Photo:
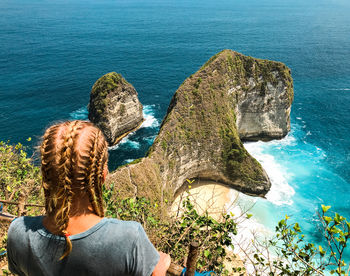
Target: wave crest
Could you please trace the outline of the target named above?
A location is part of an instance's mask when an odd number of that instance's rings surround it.
[[[281,140],[268,142],[253,142],[245,143],[244,145],[247,150],[252,156],[258,160],[265,170],[269,177],[271,182],[271,187],[270,191],[266,195],[267,200],[276,205],[283,205],[285,204],[290,205],[294,204],[292,198],[295,193],[294,189],[289,185],[288,180],[291,175],[286,168],[283,167],[278,163],[273,155],[266,152],[265,148],[268,144],[273,146],[277,148],[281,148],[287,145],[290,145],[295,142],[295,138],[286,136],[288,137]]]

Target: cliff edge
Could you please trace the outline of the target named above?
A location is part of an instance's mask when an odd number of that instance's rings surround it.
[[[108,182],[116,182],[115,189],[122,190],[130,195],[146,196],[159,199],[170,198],[187,187],[186,179],[215,181],[247,194],[257,196],[264,196],[269,190],[271,185],[268,177],[262,167],[244,148],[241,139],[255,140],[281,138],[286,135],[290,128],[290,110],[293,99],[293,84],[290,71],[284,64],[277,62],[252,58],[230,50],[224,50],[214,56],[195,73],[185,80],[174,94],[158,134],[146,157],[118,169],[108,177]]]

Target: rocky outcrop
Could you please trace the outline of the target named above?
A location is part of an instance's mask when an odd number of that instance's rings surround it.
[[[281,63],[260,60],[252,65],[252,71],[246,70],[242,72],[242,78],[247,80],[232,87],[232,91],[238,91],[238,96],[237,105],[235,109],[237,119],[236,124],[241,139],[246,140],[264,140],[279,139],[285,136],[290,130],[290,116],[291,106],[293,99],[293,82],[288,68]],[[251,63],[250,57],[244,57],[243,65]]]
[[[251,139],[262,138],[266,139],[279,138],[286,134],[289,129],[289,116],[290,108],[293,98],[293,87],[289,69],[283,64],[278,62],[256,59],[228,50],[224,50],[211,58],[200,70],[185,80],[174,94],[158,134],[146,157],[116,170],[109,178],[108,182],[115,182],[119,190],[127,191],[131,195],[154,197],[159,199],[170,198],[187,187],[186,179],[214,181],[250,195],[263,196],[269,191],[271,185],[267,175],[261,166],[245,149],[240,138]]]
[[[89,112],[88,119],[100,128],[104,134],[110,146],[119,142],[124,136],[138,128],[143,121],[142,106],[138,99],[138,95],[134,87],[129,83],[119,74],[113,72],[105,75],[98,79],[93,86],[90,95]]]

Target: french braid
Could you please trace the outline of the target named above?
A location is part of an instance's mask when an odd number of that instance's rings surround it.
[[[98,205],[100,209],[100,213],[103,214],[103,202],[102,193],[103,173],[104,167],[107,161],[106,156],[106,150],[107,146],[106,142],[101,139],[99,139],[98,155],[97,162],[97,181],[98,185],[95,185],[95,192],[97,199]],[[99,134],[101,135],[101,131]]]
[[[102,191],[101,189],[103,177],[103,167],[107,160],[105,156],[107,152],[107,144],[105,140],[100,138],[104,135],[98,130],[94,138],[93,142],[93,146],[90,153],[90,162],[87,175],[89,176],[88,187],[89,198],[92,205],[96,214],[102,217],[103,213]],[[105,162],[102,165],[102,157]]]
[[[103,170],[108,158],[107,144],[101,131],[95,127],[91,122],[78,121],[68,122],[55,125],[47,129],[43,137],[43,141],[41,147],[41,159],[42,181],[45,197],[45,205],[47,214],[53,217],[57,228],[57,232],[65,237],[66,241],[66,248],[60,260],[66,257],[72,251],[72,244],[69,238],[66,230],[68,225],[71,208],[75,190],[86,191],[95,214],[103,218],[102,182],[103,184]],[[83,149],[77,146],[77,142],[83,129],[89,127],[87,134],[87,139],[84,145]]]
[[[100,216],[101,215],[99,206],[98,205],[95,190],[95,186],[94,184],[97,180],[96,176],[97,174],[97,170],[96,166],[97,160],[97,154],[98,134],[100,133],[96,132],[94,137],[93,140],[93,145],[90,152],[90,160],[89,165],[87,168],[88,174],[87,172],[88,178],[88,184],[87,188],[89,196],[90,201],[96,214]]]
[[[72,244],[67,234],[66,228],[67,228],[69,220],[69,215],[71,207],[72,199],[74,194],[72,188],[75,165],[77,160],[75,149],[76,136],[78,135],[79,126],[79,121],[74,121],[70,123],[66,129],[64,141],[61,150],[60,154],[60,158],[58,166],[59,176],[59,184],[58,199],[62,200],[62,207],[56,212],[55,217],[55,221],[57,222],[58,230],[65,236],[66,242],[66,249],[64,253],[60,259],[62,259],[70,253],[72,249]]]
[[[54,125],[47,130],[43,138],[43,141],[41,147],[41,162],[42,182],[42,186],[44,191],[45,197],[45,206],[47,214],[51,214],[55,208],[57,204],[57,198],[51,195],[53,189],[55,189],[55,185],[51,185],[51,182],[57,178],[57,172],[55,169],[57,163],[56,160],[57,155],[56,146],[55,142],[57,138],[57,134],[59,129],[59,125]]]

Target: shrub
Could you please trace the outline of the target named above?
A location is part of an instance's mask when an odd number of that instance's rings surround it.
[[[344,260],[344,254],[350,235],[350,224],[344,217],[335,212],[331,217],[327,212],[331,207],[322,205],[322,209],[319,213],[321,231],[325,248],[321,245],[316,245],[306,240],[298,223],[288,223],[289,217],[287,216],[277,224],[275,237],[262,244],[256,239],[253,240],[254,253],[253,258],[248,262],[254,267],[255,275],[326,275],[330,274],[345,275],[349,275],[350,265]]]
[[[41,176],[40,175],[40,169],[33,164],[32,158],[28,157],[24,146],[20,143],[13,145],[0,141],[0,198],[6,200],[13,201],[17,201],[21,192],[25,196],[27,203],[41,203],[43,199],[40,189]],[[6,210],[16,215],[16,210],[15,206],[4,206],[4,211]],[[28,212],[30,213],[31,209],[29,207]],[[29,142],[30,138],[28,138]],[[33,209],[34,213],[35,209]]]
[[[231,235],[236,235],[236,224],[229,215],[223,215],[220,222],[215,220],[206,213],[199,215],[188,198],[183,201],[182,210],[179,210],[178,214],[172,217],[166,214],[162,205],[160,202],[152,202],[148,199],[141,197],[121,199],[117,197],[113,199],[113,185],[109,189],[104,188],[103,194],[106,205],[106,215],[112,217],[124,220],[132,220],[140,222],[153,243],[158,249],[171,255],[173,261],[179,264],[183,264],[188,253],[189,244],[193,241],[197,241],[200,246],[200,255],[197,264],[197,270],[213,270],[220,274],[227,274],[223,261],[227,257],[225,248],[232,246],[231,239]]]

